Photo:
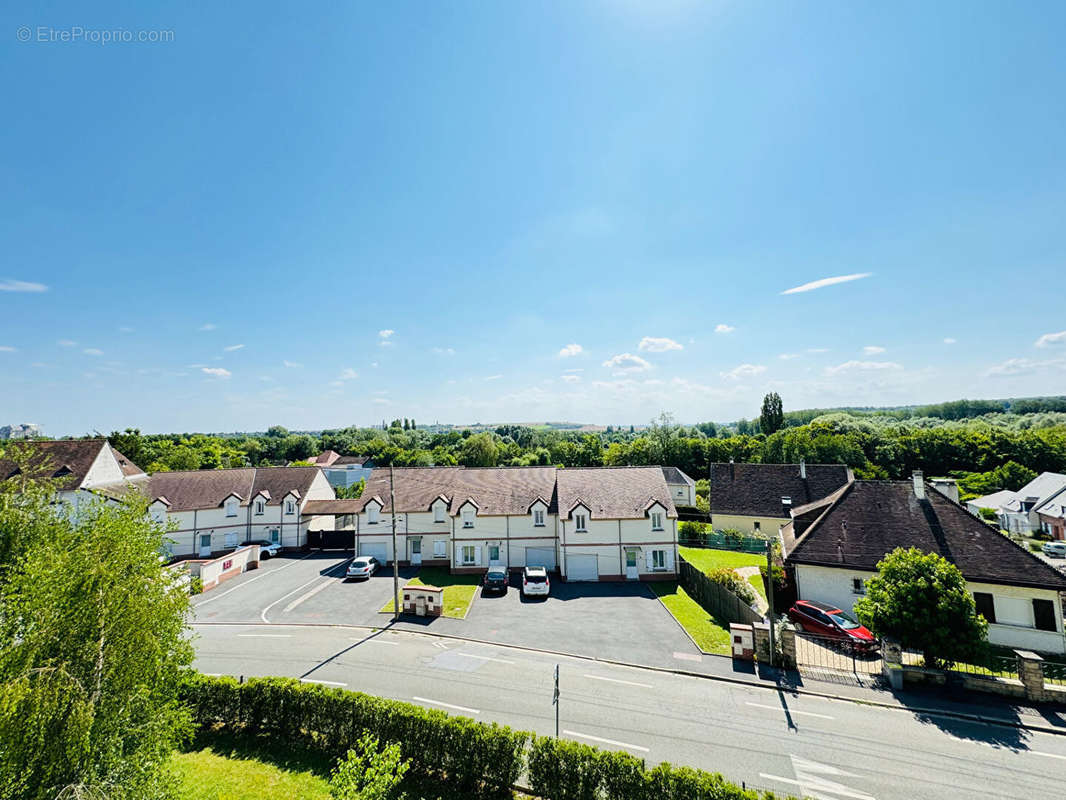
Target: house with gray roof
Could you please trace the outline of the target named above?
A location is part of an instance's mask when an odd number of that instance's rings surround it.
[[[1045,471],[1017,491],[1005,490],[986,496],[968,501],[967,507],[972,513],[979,514],[981,508],[992,508],[996,510],[1000,527],[1010,532],[1026,535],[1044,528],[1039,509],[1066,490],[1066,475]]]

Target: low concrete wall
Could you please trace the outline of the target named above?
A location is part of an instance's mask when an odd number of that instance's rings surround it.
[[[205,592],[215,587],[222,582],[252,569],[258,568],[260,557],[260,546],[254,544],[241,547],[234,551],[214,559],[204,560],[190,560],[182,563],[187,565],[191,575],[200,577]]]

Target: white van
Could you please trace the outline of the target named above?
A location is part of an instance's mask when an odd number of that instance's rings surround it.
[[[1066,541],[1048,541],[1043,544],[1042,550],[1045,555],[1056,558],[1066,558]]]

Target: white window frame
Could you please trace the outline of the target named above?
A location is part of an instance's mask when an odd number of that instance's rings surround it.
[[[662,549],[652,550],[652,567],[653,571],[667,571],[666,560],[666,551]]]
[[[651,525],[653,531],[659,531],[663,530],[662,516],[662,512],[651,512]]]
[[[463,545],[461,548],[461,565],[466,566],[472,566],[476,565],[476,549],[474,545]]]
[[[238,547],[238,536],[236,532],[226,532],[224,535],[224,547],[227,549]]]
[[[236,499],[231,497],[226,500],[225,505],[225,517],[234,517],[238,516],[238,503]]]
[[[367,513],[367,523],[371,525],[375,525],[379,523],[380,517],[379,518],[380,509],[378,505],[375,503],[369,505],[366,507]]]
[[[576,513],[574,516],[575,532],[587,532],[587,515],[583,513]]]
[[[438,502],[434,507],[434,523],[444,523],[446,520],[445,509],[443,503]]]
[[[753,530],[756,532],[761,532],[761,521],[757,520],[753,522]]]
[[[434,540],[433,547],[433,558],[447,558],[447,540]]]
[[[545,527],[545,514],[544,509],[540,508],[536,508],[533,510],[534,526],[537,527]]]
[[[465,529],[469,529],[474,528],[474,510],[468,507],[463,509],[462,514],[463,525],[461,526]]]
[[[263,515],[265,508],[263,500],[257,500],[255,507],[255,515]]]

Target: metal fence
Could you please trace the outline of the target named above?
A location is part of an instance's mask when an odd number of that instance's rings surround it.
[[[1046,684],[1066,685],[1066,663],[1050,661],[1044,660],[1042,666],[1045,685]]]
[[[988,655],[981,664],[972,664],[957,662],[950,667],[952,671],[980,678],[1009,678],[1018,679],[1018,662],[1016,656],[1006,655]]]
[[[883,682],[883,662],[880,646],[862,648],[841,639],[795,631],[795,655],[797,669],[801,675],[820,680],[827,680],[845,683],[858,683],[868,685],[878,685]]]
[[[706,611],[721,621],[748,624],[761,621],[762,615],[729,589],[711,580],[702,571],[680,558],[679,582],[688,594]]]
[[[687,535],[679,534],[678,542],[681,546],[698,547],[756,553],[763,553],[766,549],[766,539],[761,538],[730,534],[719,531]]]

